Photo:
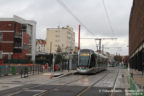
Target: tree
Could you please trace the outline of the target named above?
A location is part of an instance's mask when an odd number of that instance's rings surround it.
[[[115,57],[114,55],[114,60],[120,62],[122,62],[122,56],[118,55],[116,55]]]

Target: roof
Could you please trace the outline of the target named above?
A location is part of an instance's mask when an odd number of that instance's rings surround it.
[[[14,21],[19,23],[26,24],[35,25],[36,23],[36,21],[32,20],[26,20],[18,16],[14,15],[13,18],[0,18],[0,21]]]

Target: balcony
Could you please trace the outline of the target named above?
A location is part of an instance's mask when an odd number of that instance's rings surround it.
[[[14,48],[22,49],[22,48],[21,44],[16,44],[15,43]]]
[[[15,42],[13,51],[15,52],[13,53],[21,53],[22,51],[22,47],[21,43],[17,43]]]
[[[25,29],[21,29],[21,32],[27,32],[27,30]]]
[[[20,32],[16,32],[14,37],[17,38],[22,38],[22,33]]]

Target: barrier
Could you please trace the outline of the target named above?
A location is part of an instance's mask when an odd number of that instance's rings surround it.
[[[51,72],[49,78],[52,79],[53,78],[53,74]]]
[[[12,75],[16,74],[16,69],[13,65],[11,68],[11,74],[14,74]]]
[[[130,81],[130,88],[131,96],[144,96],[144,92],[141,92],[141,91],[137,86],[133,80],[131,74],[129,78],[131,79],[129,79]]]
[[[24,73],[27,77],[29,73],[30,74],[40,74],[38,73],[43,72],[43,68],[42,70],[43,66],[42,68],[43,65],[33,64],[3,64],[1,65],[0,63],[0,76],[11,75],[19,74],[24,75]]]

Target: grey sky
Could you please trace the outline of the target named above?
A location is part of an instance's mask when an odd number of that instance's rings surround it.
[[[68,7],[81,21],[90,31],[94,33],[94,35],[89,32],[82,26],[81,31],[82,29],[81,33],[82,37],[116,37],[119,39],[115,41],[103,41],[103,44],[107,47],[109,46],[114,47],[112,46],[122,47],[121,51],[116,49],[107,50],[105,50],[113,53],[117,53],[116,52],[124,55],[128,54],[128,47],[127,49],[128,41],[128,31],[129,17],[132,4],[132,0],[105,0],[105,4],[109,15],[112,27],[114,31],[114,32],[111,31],[106,14],[102,1],[103,0],[62,0]],[[0,17],[12,17],[14,14],[19,16],[25,19],[32,19],[36,21],[37,21],[37,38],[44,38],[45,40],[46,28],[48,28],[60,26],[64,26],[68,25],[73,27],[75,32],[76,32],[76,45],[77,43],[77,39],[78,25],[79,23],[55,0],[0,0],[0,5],[1,3],[0,10]],[[82,40],[81,43],[81,47],[84,48],[89,48],[96,49],[94,40]]]

